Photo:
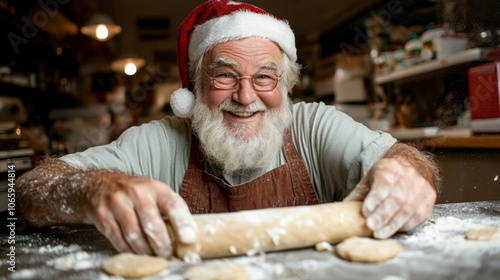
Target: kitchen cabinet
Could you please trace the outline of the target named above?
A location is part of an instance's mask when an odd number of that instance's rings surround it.
[[[496,134],[477,135],[471,134],[468,136],[436,137],[409,141],[410,144],[433,156],[441,171],[442,183],[442,192],[438,199],[438,203],[462,202],[472,201],[500,199],[500,135]]]

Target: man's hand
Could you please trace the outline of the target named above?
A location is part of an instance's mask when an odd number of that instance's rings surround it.
[[[162,216],[167,217],[174,230],[177,237],[182,243],[195,243],[197,236],[196,225],[185,201],[167,185],[159,181],[109,172],[102,172],[99,176],[110,176],[105,179],[106,184],[101,185],[99,189],[95,188],[95,192],[89,194],[86,209],[89,221],[96,225],[97,229],[106,236],[119,252],[133,252],[139,254],[152,254],[168,258],[172,255],[173,248]]]
[[[154,254],[164,257],[170,257],[172,253],[172,246],[163,217],[166,217],[173,228],[177,239],[181,242],[189,244],[195,242],[197,237],[196,225],[184,200],[167,185],[161,182],[142,177],[135,177],[122,173],[103,170],[82,170],[74,168],[59,160],[48,159],[31,171],[25,173],[18,180],[19,210],[24,219],[34,226],[43,227],[54,225],[86,223],[94,224],[100,232],[104,234],[117,249],[122,252],[134,252],[140,254]]]
[[[398,231],[404,231],[409,230],[423,223],[429,218],[437,196],[437,192],[430,182],[423,177],[406,159],[399,157],[393,157],[391,158],[383,158],[373,165],[369,172],[358,184],[350,194],[346,197],[344,201],[363,201],[362,213],[367,219],[367,225],[374,233],[374,237],[381,239],[388,238]]]

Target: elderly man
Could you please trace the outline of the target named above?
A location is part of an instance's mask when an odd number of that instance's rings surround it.
[[[376,238],[386,238],[398,231],[411,229],[426,221],[436,200],[438,180],[436,167],[415,149],[396,142],[390,135],[368,129],[332,107],[319,103],[291,103],[288,94],[298,79],[299,72],[293,32],[287,23],[254,6],[225,0],[210,0],[193,11],[179,27],[177,57],[183,88],[173,94],[171,103],[176,117],[169,117],[127,130],[120,138],[110,144],[45,162],[18,180],[19,208],[25,218],[35,226],[75,223],[93,223],[119,251],[152,254],[168,257],[173,253],[163,218],[170,220],[179,239],[185,243],[195,242],[198,234],[191,214],[223,212],[282,206],[305,205],[345,200],[364,200],[362,211]]]

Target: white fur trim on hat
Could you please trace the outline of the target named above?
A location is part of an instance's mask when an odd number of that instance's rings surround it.
[[[170,100],[170,104],[173,111],[175,115],[181,118],[190,118],[192,114],[194,103],[195,96],[192,92],[185,88],[180,88],[173,92]]]
[[[252,37],[256,37],[268,39],[277,43],[280,47],[293,61],[297,60],[295,41],[295,37],[292,30],[286,21],[277,19],[270,15],[257,13],[249,11],[238,11],[227,15],[211,19],[195,27],[190,39],[189,48],[189,60],[193,61],[198,58],[217,44],[234,40]]]

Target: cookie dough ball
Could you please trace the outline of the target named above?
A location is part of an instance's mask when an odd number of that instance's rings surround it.
[[[230,262],[220,261],[215,261],[202,265],[193,267],[186,271],[184,275],[184,280],[250,280],[250,278],[247,269],[244,267]]]
[[[159,273],[168,267],[168,263],[166,260],[160,257],[156,257],[144,255],[137,255],[130,253],[123,253],[115,256],[106,261],[101,268],[108,274],[129,278],[139,278],[154,275]]]
[[[315,246],[315,250],[321,252],[333,252],[333,248],[332,245],[325,241],[321,241],[323,242],[316,243]]]
[[[335,253],[343,259],[355,262],[363,262],[370,263],[381,262],[393,258],[399,254],[402,248],[395,242],[387,240],[377,240],[369,238],[351,237],[338,244],[335,248]]]
[[[489,228],[485,228],[470,230],[466,235],[466,239],[470,240],[483,241],[487,241],[500,240],[500,228],[496,227],[487,227]]]

